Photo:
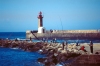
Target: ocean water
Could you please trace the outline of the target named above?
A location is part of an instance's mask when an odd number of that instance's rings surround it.
[[[4,39],[8,38],[9,39],[13,39],[17,38],[24,39],[26,38],[26,32],[0,32],[0,38]]]
[[[22,40],[26,39],[26,32],[0,32],[0,38],[5,39],[7,38],[13,40],[17,38],[22,39]],[[65,41],[67,41],[69,43],[77,43],[75,42],[84,43],[89,43],[91,41],[88,39],[84,39],[80,40],[80,39],[75,40],[71,40],[61,39],[57,39],[56,41],[61,43]],[[95,43],[100,43],[100,39],[98,40],[91,40]],[[33,39],[33,42],[36,42],[40,40]],[[51,40],[52,39],[48,40],[50,43]]]
[[[28,52],[17,49],[5,48],[0,47],[0,66],[43,66],[43,64],[38,63],[37,59],[43,57],[45,56],[43,55],[42,55],[36,52]],[[12,39],[18,38],[22,39],[26,39],[26,35],[25,32],[0,32],[0,38],[3,39],[7,39],[5,38]]]
[[[38,54],[40,53],[34,52],[27,52],[17,49],[4,48],[0,47],[0,66],[43,66],[43,64],[37,62],[37,59],[43,57],[45,56],[43,55]]]

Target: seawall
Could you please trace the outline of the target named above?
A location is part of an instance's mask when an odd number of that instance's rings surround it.
[[[53,31],[51,34],[51,32],[41,33],[36,33],[26,32],[26,38],[31,38],[29,37],[33,38],[37,38],[35,37],[40,38],[57,38],[64,39],[62,38],[71,39],[100,39],[100,31],[96,30],[67,30],[59,31],[61,30],[57,31]]]

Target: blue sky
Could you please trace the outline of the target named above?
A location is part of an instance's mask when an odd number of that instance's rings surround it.
[[[62,30],[61,22],[63,26],[63,30],[78,30],[83,29],[81,30],[96,29],[100,29],[100,0],[0,0],[0,32],[25,32],[27,30],[37,30],[38,28],[38,21],[37,17],[39,12],[42,11],[43,15],[44,15],[43,22],[43,26],[48,30],[53,29],[58,30]]]

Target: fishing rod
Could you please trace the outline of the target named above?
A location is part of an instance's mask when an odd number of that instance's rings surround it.
[[[61,16],[59,16],[61,24],[62,30],[63,35],[64,34],[63,31],[63,26],[62,21],[60,17]]]
[[[13,32],[11,32],[8,36],[8,40],[13,34]]]

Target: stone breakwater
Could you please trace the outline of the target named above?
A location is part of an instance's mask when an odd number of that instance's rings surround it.
[[[1,38],[0,43],[0,47],[14,48],[18,48],[23,50],[26,51],[30,51],[31,52],[36,51],[40,53],[40,54],[44,54],[47,56],[43,58],[39,58],[38,61],[39,62],[43,63],[45,66],[52,66],[50,65],[54,66],[58,64],[58,63],[62,63],[63,61],[63,64],[61,64],[66,66],[69,62],[66,63],[67,60],[70,60],[82,54],[87,54],[87,52],[85,52],[82,50],[80,50],[81,46],[76,46],[76,44],[65,44],[67,43],[62,44],[58,43],[54,43],[40,42],[36,42],[26,41],[22,41],[8,40],[2,40]]]
[[[26,38],[31,38],[29,37],[34,38],[40,38],[38,39],[45,38],[54,38],[65,39],[63,38],[70,39],[100,39],[100,30],[53,30],[52,32],[48,31],[47,31],[44,33],[35,33],[31,31],[26,31]]]

